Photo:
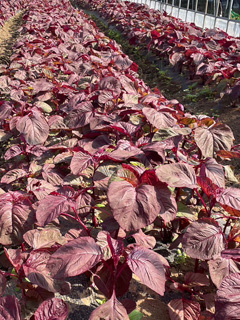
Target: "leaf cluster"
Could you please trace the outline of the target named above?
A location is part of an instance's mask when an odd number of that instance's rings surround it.
[[[196,116],[184,112],[184,107],[175,100],[169,101],[156,89],[154,93],[137,75],[138,66],[123,53],[117,43],[104,35],[84,13],[73,8],[68,0],[37,1],[15,0],[14,4],[19,8],[27,9],[24,25],[9,66],[1,65],[0,86],[1,90],[0,115],[1,168],[0,197],[0,242],[11,267],[0,270],[0,315],[7,320],[26,318],[37,319],[67,319],[68,307],[63,300],[55,297],[56,293],[64,295],[71,293],[71,285],[67,280],[82,273],[91,274],[92,283],[106,296],[107,301],[94,310],[89,319],[130,319],[139,313],[133,312],[136,307],[135,302],[125,298],[133,273],[147,286],[162,297],[166,289],[181,292],[181,298],[172,301],[168,304],[170,317],[174,319],[183,314],[194,319],[201,317],[214,317],[214,312],[208,308],[210,299],[205,297],[203,288],[210,285],[209,276],[218,290],[214,298],[216,302],[215,319],[231,318],[239,304],[236,300],[239,283],[239,239],[240,189],[225,186],[225,176],[231,176],[230,167],[223,164],[222,160],[240,157],[239,147],[233,145],[234,135],[228,126],[204,115]],[[169,240],[176,239],[171,247],[181,246],[186,255],[198,261],[195,270],[187,273],[182,281],[176,281],[171,274],[169,262],[154,250],[157,238],[166,241],[166,235]],[[196,216],[180,215],[177,209],[185,194],[189,194],[190,203],[202,202],[201,210]],[[14,279],[22,295],[21,305],[17,297],[4,295],[8,278]],[[214,210],[216,203],[223,208],[218,218]],[[34,306],[35,312],[29,315],[24,313],[29,305]],[[224,227],[217,222],[217,218],[228,221]],[[151,234],[151,229],[158,233],[156,238]]]

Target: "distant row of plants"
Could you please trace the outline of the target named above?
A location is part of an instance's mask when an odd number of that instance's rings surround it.
[[[212,84],[217,85],[217,90],[221,96],[228,95],[233,104],[240,98],[240,54],[238,49],[240,45],[240,39],[229,36],[226,32],[216,29],[212,29],[203,31],[192,23],[188,23],[184,22],[180,19],[170,16],[166,12],[162,13],[149,8],[147,5],[126,1],[115,0],[110,2],[105,0],[74,0],[73,3],[82,5],[97,11],[111,24],[115,25],[129,40],[131,44],[136,45],[141,44],[146,46],[159,56],[165,59],[168,59],[170,64],[176,67],[179,72],[187,72],[190,78],[199,80],[206,85]]]

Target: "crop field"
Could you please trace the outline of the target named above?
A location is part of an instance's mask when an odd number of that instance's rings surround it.
[[[203,33],[196,27],[136,4],[118,1],[25,0],[1,0],[0,14],[0,164],[0,318],[10,320],[90,319],[127,320],[153,319],[176,320],[239,320],[240,296],[240,187],[232,165],[240,159],[240,145],[236,144],[232,128],[209,114],[191,113],[175,97],[167,98],[161,93],[161,87],[152,88],[143,80],[145,71],[124,50],[118,42],[102,32],[94,21],[81,8],[95,11],[118,29],[133,46],[138,43],[156,55],[168,60],[198,84],[217,86],[221,98],[228,97],[234,106],[239,106],[240,39],[232,38],[223,32],[210,30]],[[84,303],[91,292],[91,301],[86,310]],[[139,291],[148,307],[141,307]],[[155,315],[150,305],[159,306]]]

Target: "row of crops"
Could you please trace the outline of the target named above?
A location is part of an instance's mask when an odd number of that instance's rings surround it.
[[[240,193],[239,189],[226,186],[226,178],[233,174],[223,160],[239,157],[239,147],[233,145],[234,135],[228,126],[204,115],[196,116],[184,112],[184,107],[175,100],[168,101],[157,88],[154,92],[138,77],[138,66],[124,54],[118,44],[101,33],[83,11],[74,9],[68,0],[34,1],[1,0],[11,13],[11,5],[26,11],[23,25],[9,65],[0,65],[0,141],[1,145],[0,196],[0,242],[3,249],[0,256],[8,259],[10,267],[2,266],[0,272],[0,315],[5,319],[67,319],[69,306],[54,294],[67,295],[71,292],[70,278],[91,271],[93,286],[103,293],[107,300],[92,312],[91,320],[103,319],[120,320],[132,319],[136,303],[126,297],[134,273],[144,284],[161,296],[168,290],[178,292],[178,298],[168,302],[170,319],[179,319],[190,314],[190,319],[237,319],[238,300],[240,280],[239,239]],[[183,279],[174,280],[169,262],[154,250],[157,241],[149,231],[154,230],[164,242],[166,233],[169,240],[176,239],[172,247],[180,246],[189,259],[195,259],[195,269],[188,272]],[[187,199],[190,205],[200,209],[195,214],[180,215],[177,207]],[[6,285],[13,280],[21,295],[21,303],[15,295],[6,295]],[[214,287],[215,311],[209,308],[209,295],[204,294]],[[215,206],[222,207],[221,211],[215,212]],[[157,30],[151,33],[159,39]]]
[[[18,12],[21,8],[21,6],[19,2],[16,2],[16,5],[7,1],[3,1],[2,3],[1,1],[0,12],[0,26],[4,26],[3,25],[6,21],[10,19],[18,13]]]
[[[134,2],[113,0],[114,1],[98,0],[74,0],[74,4],[80,4],[98,12],[111,24],[117,27],[129,40],[130,44],[137,45],[144,45],[153,51],[157,56],[167,60],[180,72],[185,72],[191,79],[195,79],[205,84],[217,86],[217,89],[221,97],[225,94],[230,95],[233,102],[239,98],[240,86],[239,78],[240,76],[240,39],[232,37],[223,31],[215,29],[207,30],[203,31],[192,23],[187,23],[179,19],[149,8],[148,5],[142,5]]]

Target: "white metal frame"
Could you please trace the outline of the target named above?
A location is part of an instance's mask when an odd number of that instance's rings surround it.
[[[233,4],[233,0],[230,0],[230,5],[229,10],[228,17],[223,17],[219,16],[219,9],[221,4],[221,0],[214,0],[214,10],[215,14],[208,14],[209,0],[206,0],[204,12],[198,11],[198,4],[199,0],[192,1],[192,8],[195,2],[195,9],[189,9],[190,5],[190,0],[187,1],[187,8],[181,7],[182,0],[179,0],[179,4],[177,7],[175,4],[175,0],[172,0],[172,4],[167,0],[124,0],[127,1],[134,2],[142,4],[147,4],[151,8],[155,10],[164,11],[171,15],[184,21],[192,23],[193,22],[204,30],[206,28],[211,29],[218,28],[226,32],[230,35],[236,37],[240,37],[240,21],[231,19],[231,12]]]

